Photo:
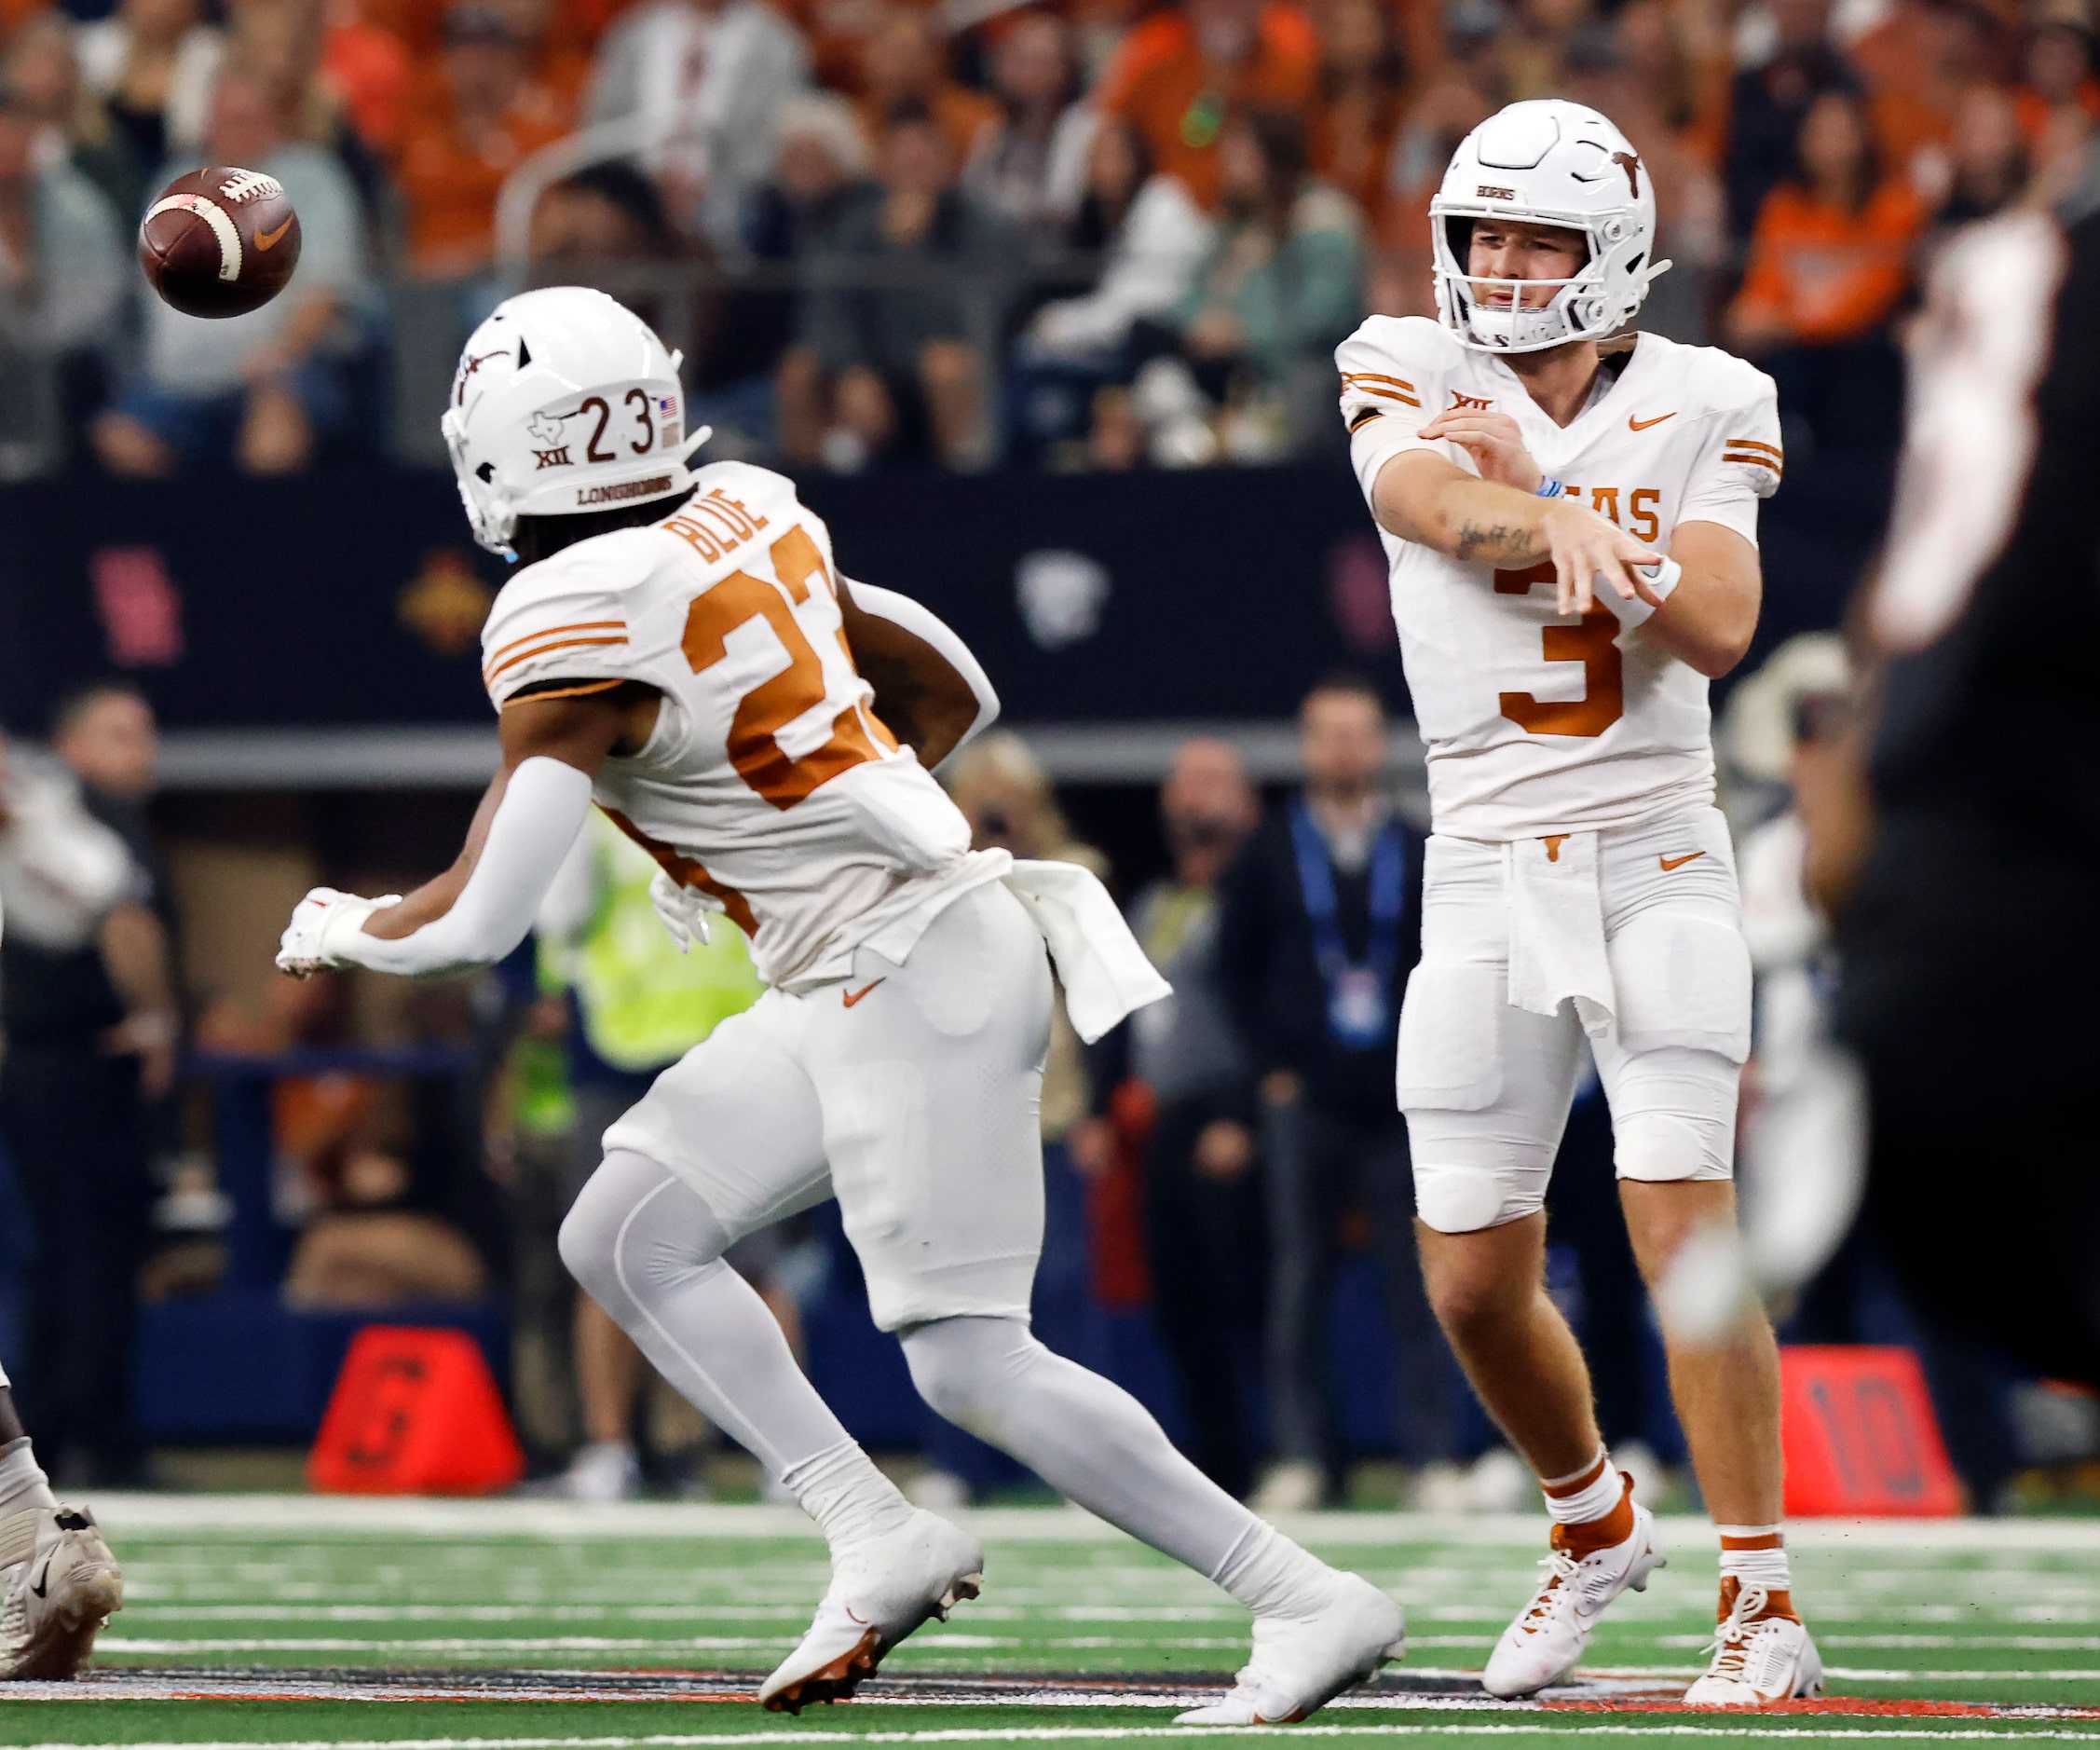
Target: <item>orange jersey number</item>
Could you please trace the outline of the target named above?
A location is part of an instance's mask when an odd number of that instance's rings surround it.
[[[752,689],[738,703],[727,741],[730,760],[750,787],[777,809],[787,810],[840,772],[882,756],[857,702],[838,712],[826,741],[799,759],[790,759],[775,739],[784,726],[825,703],[826,690],[822,663],[793,611],[793,604],[808,600],[811,580],[832,588],[820,550],[806,530],[797,526],[771,544],[770,554],[777,584],[738,570],[722,579],[691,603],[681,646],[694,673],[702,673],[726,659],[730,636],[755,620],[765,621],[788,658],[786,668]]]
[[[1584,665],[1586,696],[1574,702],[1540,701],[1532,693],[1509,691],[1499,693],[1500,713],[1528,732],[1586,738],[1599,736],[1624,715],[1622,655],[1615,641],[1620,625],[1608,608],[1596,604],[1575,625],[1550,625],[1542,629],[1543,654],[1547,662],[1576,662]],[[1526,595],[1534,584],[1555,585],[1555,567],[1548,560],[1522,571],[1495,571],[1493,587],[1498,594]]]

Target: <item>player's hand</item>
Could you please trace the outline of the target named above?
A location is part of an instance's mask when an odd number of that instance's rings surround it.
[[[1506,413],[1456,407],[1439,414],[1421,429],[1421,437],[1450,442],[1472,458],[1480,478],[1510,485],[1528,493],[1535,493],[1544,481],[1544,472],[1528,453],[1516,420]]]
[[[681,952],[688,952],[695,941],[704,946],[711,942],[710,916],[725,911],[725,903],[715,896],[676,882],[666,870],[660,868],[652,878],[648,894],[657,914]]]
[[[1595,604],[1595,580],[1599,578],[1623,600],[1635,600],[1641,594],[1631,567],[1660,564],[1664,555],[1645,546],[1598,513],[1571,502],[1550,503],[1539,526],[1546,537],[1556,573],[1558,612],[1563,615],[1583,615]]]
[[[401,904],[401,895],[366,898],[321,886],[310,891],[296,907],[282,936],[275,964],[283,972],[301,979],[320,971],[336,969],[356,963],[344,951],[348,937],[360,932],[365,919],[375,911]]]

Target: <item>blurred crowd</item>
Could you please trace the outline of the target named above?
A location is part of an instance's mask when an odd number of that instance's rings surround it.
[[[2100,112],[2091,0],[0,0],[0,474],[71,465],[142,476],[218,465],[276,474],[427,436],[457,339],[507,290],[538,280],[593,282],[634,301],[685,352],[690,385],[724,451],[812,470],[916,462],[1104,470],[1275,459],[1333,444],[1330,349],[1366,314],[1427,311],[1427,203],[1457,139],[1504,102],[1555,93],[1595,103],[1622,125],[1655,178],[1670,274],[1649,304],[1650,325],[1747,352],[1779,376],[1793,443],[1889,450],[1901,388],[1892,343],[1923,259],[1945,227],[2066,186]],[[251,317],[203,323],[159,307],[130,263],[130,228],[155,190],[201,161],[257,168],[281,180],[302,215],[306,253],[290,293]]]

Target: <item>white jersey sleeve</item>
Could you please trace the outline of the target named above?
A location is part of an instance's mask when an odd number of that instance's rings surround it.
[[[1705,422],[1705,438],[1689,474],[1676,522],[1705,521],[1723,525],[1756,544],[1758,502],[1775,493],[1784,473],[1782,443],[1774,379],[1745,362],[1718,353],[1707,353],[1702,362],[1713,378],[1713,405]]]
[[[1350,434],[1352,461],[1366,500],[1370,502],[1379,472],[1392,457],[1413,447],[1448,454],[1440,441],[1421,438],[1420,430],[1446,404],[1443,388],[1455,345],[1436,323],[1426,319],[1372,316],[1337,349],[1335,358],[1341,376],[1341,414]]]
[[[637,586],[652,572],[643,530],[632,530],[583,541],[533,566],[511,580],[500,593],[483,631],[483,681],[497,708],[522,695],[560,697],[605,690],[629,679],[656,680],[648,649],[635,621]]]

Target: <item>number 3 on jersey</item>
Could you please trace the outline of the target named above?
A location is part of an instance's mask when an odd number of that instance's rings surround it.
[[[704,673],[734,654],[748,660],[759,638],[744,629],[762,622],[785,657],[785,665],[746,691],[737,703],[726,744],[730,762],[751,788],[779,810],[789,809],[831,778],[859,764],[879,759],[896,743],[855,698],[834,715],[823,742],[798,757],[791,757],[779,739],[799,728],[805,739],[823,725],[798,723],[824,707],[829,695],[822,661],[793,609],[810,599],[811,581],[835,594],[820,548],[805,529],[796,526],[771,544],[770,554],[777,583],[738,570],[721,579],[691,602],[681,647],[694,673]],[[850,669],[852,658],[841,628],[838,636]]]
[[[1541,701],[1529,692],[1504,691],[1498,696],[1501,714],[1528,732],[1589,738],[1600,735],[1624,715],[1623,662],[1616,642],[1619,622],[1607,608],[1595,604],[1575,626],[1557,625],[1542,628],[1543,652],[1546,662],[1578,662],[1584,666],[1585,696],[1575,701]],[[1557,574],[1548,560],[1521,571],[1496,570],[1493,582],[1496,594],[1526,595],[1534,584],[1555,585]]]

